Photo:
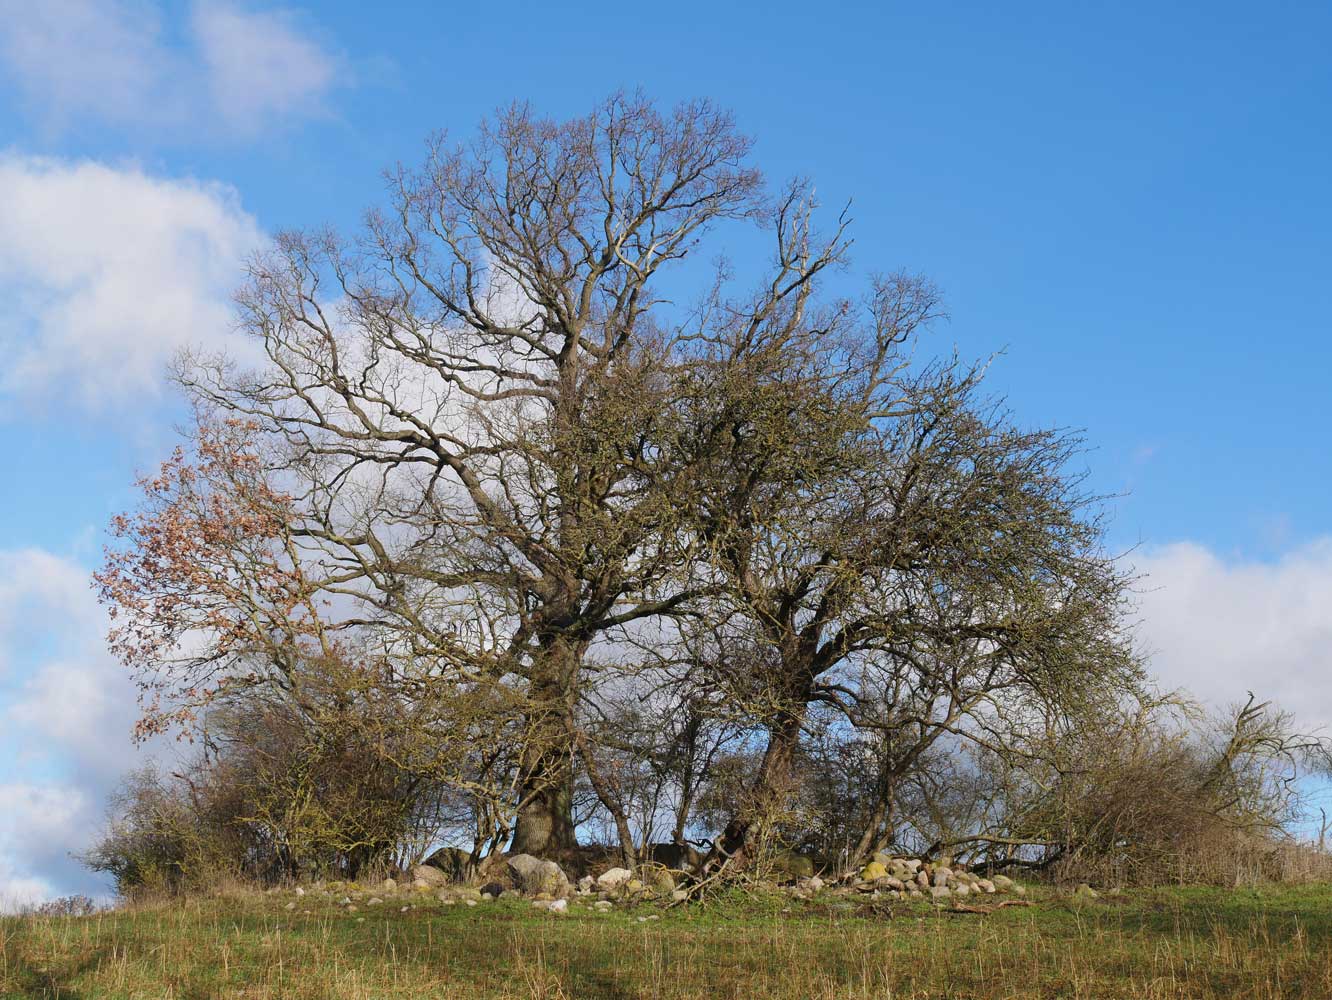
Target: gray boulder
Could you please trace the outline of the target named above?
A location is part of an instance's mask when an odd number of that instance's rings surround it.
[[[633,873],[627,869],[620,867],[613,867],[596,878],[597,885],[603,890],[613,890],[625,885],[633,878]]]
[[[449,876],[439,868],[429,865],[417,865],[410,872],[415,883],[425,883],[427,887],[436,888],[449,884],[450,880]]]
[[[675,879],[667,868],[655,867],[644,873],[644,880],[655,892],[668,894],[676,889]]]
[[[426,859],[423,864],[437,869],[444,873],[451,882],[464,882],[474,874],[474,867],[472,863],[470,853],[460,848],[452,847],[445,847],[437,850]]]
[[[539,859],[527,854],[519,854],[507,859],[507,866],[516,884],[525,895],[547,894],[551,896],[560,897],[569,893],[570,885],[567,877],[559,865],[552,861]]]

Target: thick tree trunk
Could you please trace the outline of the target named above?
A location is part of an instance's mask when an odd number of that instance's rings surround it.
[[[570,850],[577,846],[573,815],[573,771],[574,739],[573,714],[577,696],[577,679],[586,643],[573,641],[559,634],[541,643],[543,653],[533,666],[526,740],[520,759],[520,801],[510,851],[540,856]]]
[[[567,753],[546,754],[537,765],[527,768],[521,791],[523,803],[519,810],[510,849],[513,853],[525,853],[539,856],[566,851],[578,846],[572,815],[572,772],[571,759]]]
[[[742,867],[764,841],[772,823],[784,808],[790,793],[793,764],[807,710],[807,701],[800,700],[783,711],[768,732],[768,742],[758,774],[744,805],[728,823],[705,862],[704,871],[714,871],[723,865]]]
[[[782,643],[783,649],[781,677],[785,679],[782,706],[768,726],[768,741],[757,777],[738,813],[730,820],[704,864],[705,871],[714,871],[724,865],[742,867],[750,861],[769,836],[773,824],[785,810],[792,790],[793,765],[813,692],[813,683],[819,672],[817,664],[817,628],[809,627],[802,636],[791,627]]]

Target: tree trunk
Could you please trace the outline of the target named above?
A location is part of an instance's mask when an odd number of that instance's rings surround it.
[[[542,654],[533,665],[525,744],[520,757],[520,801],[510,851],[540,856],[577,848],[573,815],[573,770],[574,740],[573,711],[577,696],[577,678],[586,644],[557,634],[541,642]]]
[[[892,807],[893,787],[891,782],[885,781],[880,784],[875,806],[855,847],[844,861],[847,870],[858,868],[863,860],[869,857],[872,852],[883,848],[892,835],[890,830],[884,828]]]
[[[621,860],[626,867],[632,869],[638,866],[638,854],[635,847],[628,815],[602,774],[587,745],[586,739],[580,733],[577,742],[588,778],[601,804],[610,814],[615,824],[620,844]]]
[[[709,872],[731,863],[742,867],[766,838],[773,820],[784,806],[789,794],[795,752],[798,747],[807,708],[807,701],[801,700],[781,712],[778,720],[769,730],[768,742],[757,778],[744,805],[729,822],[704,863],[704,871]]]
[[[738,814],[732,818],[705,861],[704,870],[711,871],[732,863],[743,867],[768,839],[773,823],[784,809],[790,797],[794,760],[812,696],[814,679],[818,676],[817,653],[818,628],[810,625],[801,635],[789,624],[781,643],[783,648],[781,676],[785,681],[782,704],[768,728],[768,741],[757,778]]]
[[[521,791],[523,803],[519,810],[510,847],[511,852],[531,854],[537,856],[561,852],[577,847],[577,842],[572,816],[572,774],[571,757],[566,750],[545,754],[535,766],[526,767]]]

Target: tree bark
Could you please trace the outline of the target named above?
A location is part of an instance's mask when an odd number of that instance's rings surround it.
[[[891,831],[885,830],[885,823],[889,817],[893,802],[893,783],[886,779],[880,783],[876,803],[855,848],[846,858],[845,865],[848,870],[860,867],[860,863],[873,852],[884,848],[891,837]]]
[[[577,698],[577,680],[586,643],[557,634],[540,642],[541,653],[532,667],[527,734],[520,760],[520,802],[509,851],[539,856],[577,848],[573,811],[574,706]]]
[[[523,803],[519,810],[510,847],[511,852],[532,854],[537,856],[569,850],[578,846],[572,816],[572,761],[568,751],[564,750],[543,755],[540,761],[526,769],[521,788]]]
[[[768,741],[758,775],[743,806],[729,822],[705,861],[704,870],[711,873],[723,865],[743,866],[767,835],[769,826],[776,812],[782,808],[789,793],[795,753],[798,747],[807,709],[807,700],[802,699],[782,711],[777,721],[769,728]]]
[[[628,815],[602,774],[583,736],[579,734],[577,742],[588,778],[600,802],[611,816],[615,824],[620,843],[621,859],[625,866],[632,869],[638,866],[638,854],[635,847]]]

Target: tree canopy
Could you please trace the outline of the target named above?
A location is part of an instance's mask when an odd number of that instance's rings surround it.
[[[943,316],[939,293],[925,278],[888,270],[850,287],[850,218],[824,218],[806,182],[770,186],[751,162],[752,144],[725,112],[703,100],[664,111],[640,96],[615,95],[581,118],[556,122],[514,105],[462,143],[433,137],[422,167],[389,171],[386,200],[351,237],[324,231],[282,233],[251,266],[237,315],[265,361],[247,369],[222,356],[182,355],[174,371],[196,414],[192,438],[142,484],[143,504],[112,524],[118,540],[97,580],[114,618],[112,646],[144,686],[144,734],[180,726],[280,760],[299,755],[323,825],[345,854],[396,851],[403,827],[424,816],[479,855],[503,846],[537,855],[574,848],[580,831],[607,823],[631,860],[659,837],[708,836],[713,866],[740,864],[776,840],[837,849],[851,862],[901,838],[909,807],[950,758],[1030,763],[1034,720],[1065,727],[1119,709],[1144,688],[1124,616],[1129,577],[1104,548],[1099,499],[1083,489],[1076,435],[1021,427],[983,388],[983,370],[925,348],[926,330]],[[853,807],[812,804],[808,779],[835,759],[861,777]],[[363,835],[332,816],[360,794],[385,806],[384,837]],[[768,250],[737,270],[723,257],[727,232],[760,232]],[[250,811],[276,829],[302,825],[280,810],[277,776]],[[380,762],[350,785],[329,776],[356,752]],[[855,817],[818,840],[819,809]]]

